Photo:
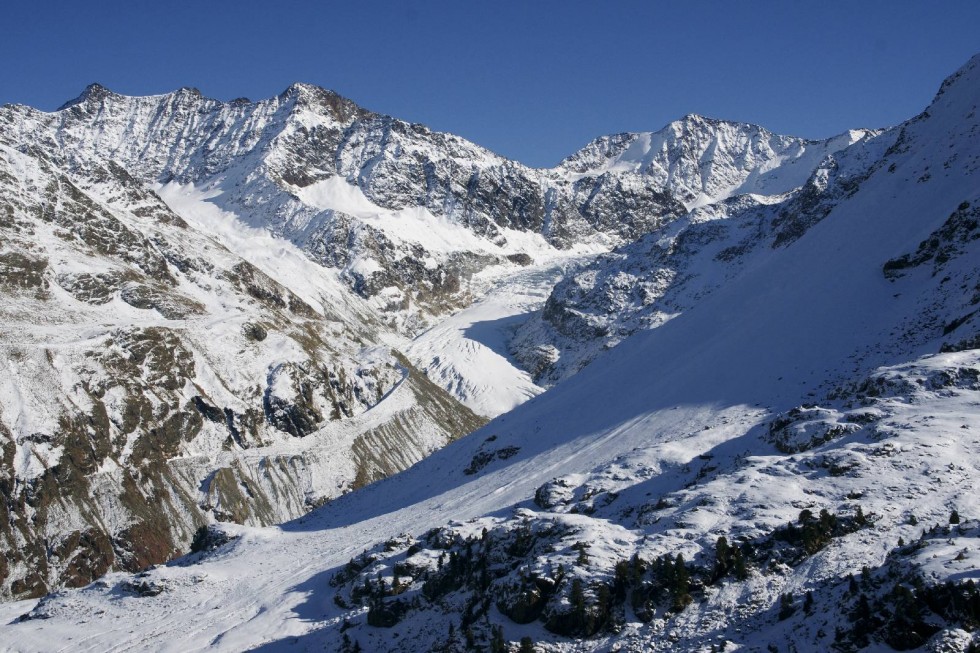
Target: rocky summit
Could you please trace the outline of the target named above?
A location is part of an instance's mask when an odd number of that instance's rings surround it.
[[[688,115],[657,131],[599,137],[552,169],[531,169],[457,137],[369,111],[328,90],[297,83],[270,100],[219,102],[187,88],[166,95],[128,98],[95,84],[55,112],[0,106],[0,581],[2,642],[16,650],[51,650],[73,637],[77,649],[423,651],[975,650],[980,643],[980,506],[975,491],[980,465],[980,54],[944,82],[925,111],[896,127],[852,130],[823,142],[778,135],[758,126]]]

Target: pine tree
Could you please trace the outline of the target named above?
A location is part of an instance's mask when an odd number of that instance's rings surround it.
[[[579,616],[584,616],[585,612],[585,599],[584,590],[582,582],[578,577],[572,580],[569,597],[574,613]]]
[[[953,509],[951,512],[949,519],[949,523],[952,525],[956,525],[960,524],[960,517],[957,510]]]
[[[643,562],[635,552],[630,561],[630,569],[631,583],[634,585],[638,585],[642,579],[643,575],[645,571]]]
[[[725,536],[719,536],[716,545],[716,555],[715,566],[712,579],[717,580],[723,577],[728,571],[731,565],[732,551]]]
[[[492,628],[492,633],[490,645],[491,653],[507,653],[507,644],[503,634],[502,626],[497,625]]]
[[[737,580],[742,581],[746,580],[748,577],[748,570],[746,560],[746,555],[741,547],[737,547],[734,551],[733,558],[734,573]]]
[[[609,587],[605,584],[600,584],[596,591],[596,612],[600,621],[600,622],[605,621],[608,616],[611,609],[611,593]]]
[[[670,559],[666,559],[666,567],[670,580],[669,585],[673,601],[672,609],[678,612],[682,610],[693,601],[689,593],[690,585],[690,577],[682,554],[677,554],[671,570]]]
[[[690,577],[683,557],[680,553],[676,555],[674,571],[674,583],[676,595],[686,595],[690,587]]]
[[[793,594],[789,592],[780,595],[779,605],[780,607],[778,617],[779,620],[785,620],[794,614],[795,610],[793,603]]]
[[[865,526],[868,522],[867,518],[864,513],[862,506],[858,505],[855,514],[854,521],[857,525],[861,526]]]
[[[622,603],[626,597],[626,593],[629,582],[629,563],[625,560],[621,560],[616,563],[614,570],[613,592],[615,599],[618,603]]]

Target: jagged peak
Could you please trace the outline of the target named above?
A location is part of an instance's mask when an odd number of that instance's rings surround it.
[[[703,129],[713,129],[721,127],[727,127],[743,131],[758,132],[762,134],[772,134],[773,132],[758,124],[722,119],[713,118],[694,113],[689,113],[673,121],[657,132],[648,132],[650,133],[663,134],[670,130],[689,131]]]
[[[202,98],[204,97],[200,90],[195,87],[182,87],[173,93],[173,95],[178,96],[187,96],[197,98]]]
[[[117,93],[98,83],[93,83],[88,85],[80,95],[61,106],[56,110],[61,111],[78,105],[89,104],[99,104],[108,99],[121,100],[128,100],[143,97],[173,99],[187,101],[202,101],[206,100],[216,102],[218,101],[205,97],[200,90],[194,87],[186,86],[169,93],[159,95],[137,96],[130,96]]]
[[[678,120],[674,121],[675,123],[696,124],[711,124],[728,123],[732,121],[721,120],[708,117],[701,114],[693,113],[688,113]]]
[[[302,82],[295,82],[278,96],[282,101],[293,101],[296,106],[306,108],[325,108],[337,119],[343,122],[372,115],[372,113],[351,100],[332,90],[324,88],[314,84]]]
[[[332,90],[315,84],[304,82],[294,82],[287,87],[280,95],[279,97],[287,99],[310,99],[328,97],[355,104],[353,101]]]
[[[98,83],[91,83],[75,98],[67,102],[58,108],[58,112],[76,105],[92,102],[100,102],[109,97],[119,96],[106,87]]]
[[[323,91],[329,93],[333,93],[333,92],[313,84],[302,82],[294,82],[287,87],[279,96],[288,98],[293,97],[299,97],[304,94],[319,91]]]
[[[644,138],[649,139],[654,138],[668,140],[676,139],[687,133],[714,130],[724,127],[745,132],[754,132],[768,138],[773,133],[761,126],[749,123],[712,118],[697,113],[689,113],[673,121],[656,131],[619,132],[598,137],[576,152],[559,162],[559,168],[574,168],[591,153],[598,151],[604,157],[613,158],[619,155],[638,139]]]

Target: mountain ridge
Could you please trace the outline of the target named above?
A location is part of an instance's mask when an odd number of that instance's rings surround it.
[[[470,301],[461,287],[470,276],[509,265],[508,257],[544,256],[575,248],[599,250],[637,238],[686,211],[683,202],[692,200],[690,186],[705,186],[696,165],[684,163],[682,172],[660,179],[647,174],[587,174],[570,177],[561,169],[532,169],[455,136],[370,112],[330,91],[306,84],[294,84],[279,96],[247,104],[223,103],[188,90],[141,98],[117,95],[98,85],[62,112],[48,113],[8,105],[5,131],[12,146],[41,145],[70,169],[107,154],[145,182],[203,185],[217,194],[211,201],[288,239],[328,266],[342,267],[345,281],[410,334]],[[350,214],[348,201],[308,201],[309,197],[330,197],[362,194],[372,213],[382,215],[417,209],[426,229],[439,232],[442,217],[485,241],[476,251],[443,244],[437,249],[412,234],[391,230],[392,220],[371,223]],[[724,194],[756,168],[744,165],[734,177],[710,183],[714,194]],[[727,123],[731,139],[746,130],[760,134],[758,127]],[[840,145],[825,144],[799,167],[815,166],[823,152]],[[691,157],[681,141],[667,157]],[[772,149],[755,157],[776,164]],[[805,141],[787,138],[799,151]],[[432,260],[421,268],[411,261]],[[458,237],[447,233],[444,244]],[[732,167],[727,160],[718,167]]]

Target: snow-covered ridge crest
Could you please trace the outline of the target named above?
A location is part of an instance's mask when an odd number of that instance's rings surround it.
[[[572,178],[610,173],[630,173],[651,177],[692,208],[720,201],[738,194],[777,195],[791,191],[802,185],[824,157],[876,134],[874,130],[851,130],[833,138],[819,141],[779,135],[757,125],[712,119],[692,114],[671,123],[657,132],[624,133],[597,139],[561,163],[556,169]]]

